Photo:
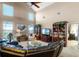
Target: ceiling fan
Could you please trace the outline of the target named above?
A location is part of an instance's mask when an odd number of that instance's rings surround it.
[[[40,8],[40,6],[36,5],[41,2],[31,2],[31,5],[33,5],[38,8]]]

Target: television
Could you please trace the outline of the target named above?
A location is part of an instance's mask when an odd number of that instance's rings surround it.
[[[42,30],[42,34],[46,35],[50,35],[50,29],[46,28],[43,28]]]

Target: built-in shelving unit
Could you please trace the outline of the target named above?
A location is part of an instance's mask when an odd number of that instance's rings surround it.
[[[62,22],[57,22],[53,24],[53,41],[57,41],[64,40],[65,43],[64,46],[68,45],[67,44],[67,21],[60,21]]]

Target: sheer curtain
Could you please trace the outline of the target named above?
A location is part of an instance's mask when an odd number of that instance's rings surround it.
[[[79,49],[79,24],[71,24],[70,34],[75,34],[76,39],[75,39],[78,43],[77,42],[78,46]]]
[[[77,36],[78,38],[78,28],[79,24],[71,24],[70,34],[74,34],[76,38]]]
[[[79,47],[79,23],[78,25],[78,49]]]

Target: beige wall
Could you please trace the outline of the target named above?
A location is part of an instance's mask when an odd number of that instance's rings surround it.
[[[38,24],[42,24],[42,26],[48,28],[52,28],[52,24],[55,22],[62,21],[68,21],[70,23],[79,23],[79,3],[75,2],[77,3],[73,2],[75,3],[71,2],[73,3],[69,2],[57,2],[55,3],[50,6],[49,6],[46,8],[36,13],[36,23]],[[50,3],[50,2],[49,1],[49,3]],[[60,13],[60,14],[59,15],[59,13]]]
[[[35,12],[30,8],[28,7],[30,6],[25,7],[27,6],[23,5],[25,3],[18,3],[20,2],[16,3],[18,2],[12,3],[13,2],[9,3],[5,3],[10,5],[13,6],[14,6],[14,16],[13,17],[5,16],[2,15],[2,4],[4,3],[0,3],[0,30],[4,30],[2,28],[3,25],[2,24],[5,20],[9,20],[13,21],[14,26],[14,30],[15,30],[17,26],[15,26],[19,23],[22,23],[27,25],[27,26],[31,24],[35,24],[36,23],[35,18]],[[29,21],[28,15],[29,13],[33,13],[34,14],[34,18],[33,21]]]

